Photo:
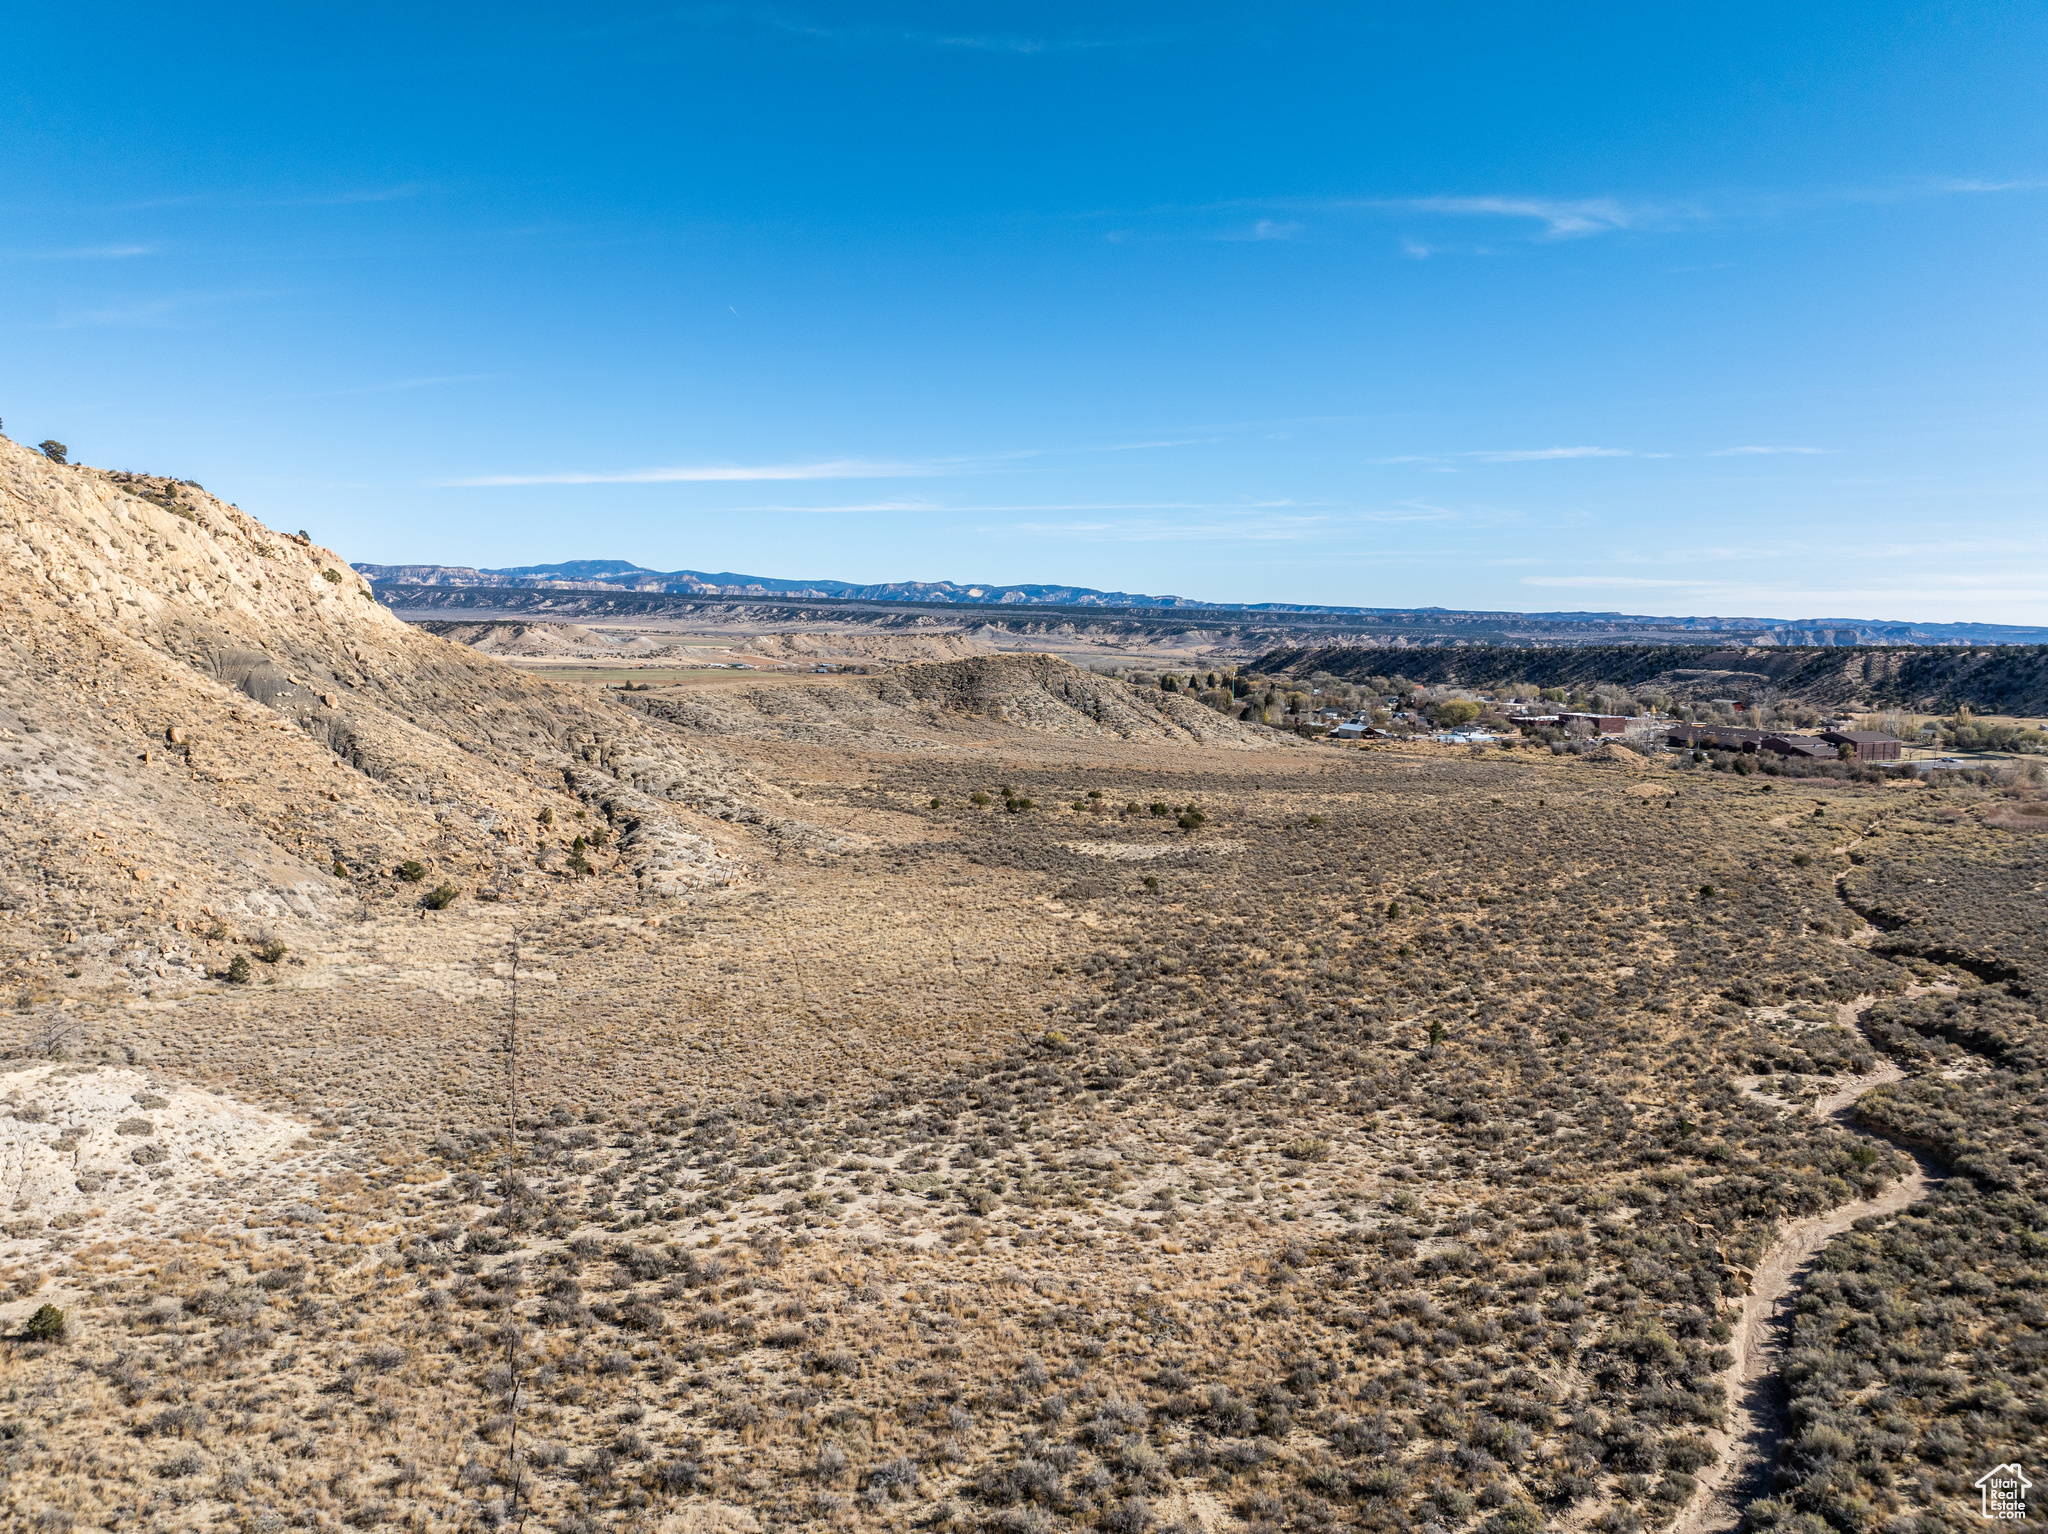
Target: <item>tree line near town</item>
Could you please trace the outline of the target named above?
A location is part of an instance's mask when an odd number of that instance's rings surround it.
[[[1428,684],[1488,688],[1515,682],[1584,689],[1603,684],[1634,690],[1646,687],[1690,700],[1719,696],[1768,696],[1831,711],[1851,704],[1946,714],[1965,706],[1979,714],[2048,715],[2048,646],[1763,647],[1736,650],[1696,645],[1607,645],[1527,647],[1465,646],[1364,648],[1344,647],[1277,650],[1262,656],[1246,669],[1301,678],[1320,671],[1346,679],[1397,675]]]
[[[1508,680],[1482,684],[1419,680],[1398,669],[1386,675],[1313,670],[1304,675],[1227,667],[1183,671],[1114,666],[1104,672],[1137,685],[1189,697],[1232,717],[1324,734],[1330,721],[1311,722],[1318,712],[1364,719],[1384,732],[1410,734],[1471,726],[1527,736],[1530,741],[1556,745],[1594,734],[1591,724],[1564,720],[1545,726],[1516,722],[1544,710],[1649,721],[1653,716],[1688,723],[1718,724],[1750,730],[1811,733],[1829,722],[1828,712],[1768,685],[1744,690],[1742,698],[1703,696],[1713,688],[1676,690],[1656,682],[1628,685],[1598,679],[1558,686]],[[1849,726],[1951,751],[2048,754],[2048,730],[2019,721],[1979,719],[1965,703],[1945,716],[1929,717],[1893,709],[1851,715]]]

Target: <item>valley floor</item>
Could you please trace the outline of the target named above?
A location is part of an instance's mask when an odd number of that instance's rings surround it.
[[[1982,988],[1942,956],[1880,956],[1834,881],[1873,845],[1971,849],[1999,835],[1941,820],[1941,791],[1830,786],[1810,794],[1512,751],[1247,751],[1056,739],[991,724],[941,750],[853,751],[781,739],[728,742],[841,849],[760,846],[743,879],[681,899],[648,896],[625,874],[557,875],[441,910],[365,916],[237,986],[198,978],[95,1009],[59,1064],[21,1059],[0,1085],[23,1134],[116,1174],[98,1193],[19,1199],[6,1250],[11,1323],[54,1301],[69,1333],[5,1355],[11,1504],[41,1527],[848,1527],[1204,1529],[1665,1524],[1684,1511],[1728,1421],[1745,1287],[1782,1226],[1894,1188],[1913,1163],[1801,1105],[1874,1058],[1838,1005],[1923,980]],[[1961,1466],[1872,1483],[1878,1513],[1951,1521]],[[129,1143],[165,1145],[167,1172],[121,1160]],[[197,1136],[202,1097],[243,1127]],[[198,975],[234,945],[200,938]]]

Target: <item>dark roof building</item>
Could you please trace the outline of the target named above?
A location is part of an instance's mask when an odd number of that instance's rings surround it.
[[[1759,749],[1788,757],[1807,759],[1835,759],[1838,754],[1837,748],[1816,737],[1799,735],[1771,735],[1759,743]]]
[[[1885,733],[1877,732],[1828,730],[1822,733],[1821,739],[1833,745],[1852,747],[1858,761],[1891,761],[1901,759],[1902,744],[1897,738]]]
[[[1666,732],[1669,744],[1750,753],[1769,752],[1781,756],[1812,760],[1834,759],[1838,754],[1836,748],[1815,737],[1731,726],[1709,725],[1678,725]]]
[[[1673,745],[1700,746],[1733,751],[1755,751],[1770,732],[1733,726],[1709,725],[1676,725],[1667,730],[1667,741]]]

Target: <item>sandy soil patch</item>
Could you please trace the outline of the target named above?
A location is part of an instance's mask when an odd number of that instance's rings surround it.
[[[0,1260],[21,1256],[55,1233],[105,1221],[108,1229],[125,1232],[153,1223],[139,1206],[160,1204],[213,1187],[219,1180],[266,1168],[305,1132],[301,1124],[196,1087],[165,1083],[138,1069],[47,1063],[0,1074],[0,1176],[0,1194],[7,1206]]]
[[[1241,850],[1244,843],[1230,840],[1213,840],[1201,842],[1124,843],[1100,841],[1076,841],[1063,844],[1070,850],[1081,855],[1099,857],[1116,861],[1144,861],[1168,855],[1193,851],[1217,854]]]

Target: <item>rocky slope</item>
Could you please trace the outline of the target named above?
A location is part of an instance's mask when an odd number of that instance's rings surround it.
[[[639,659],[662,650],[663,646],[637,635],[606,633],[573,624],[526,623],[458,623],[428,622],[418,626],[425,631],[469,647],[481,654],[518,659]]]
[[[0,820],[0,973],[39,994],[60,976],[143,984],[182,951],[176,933],[218,926],[335,925],[419,890],[393,873],[402,863],[486,898],[561,868],[577,833],[607,844],[589,855],[634,874],[645,889],[674,891],[730,880],[746,861],[730,823],[777,822],[785,846],[819,839],[786,814],[788,796],[672,728],[582,691],[526,676],[391,617],[337,553],[280,533],[189,483],[59,464],[0,439],[0,585],[13,620],[0,640]],[[146,977],[122,954],[147,953]]]
[[[880,676],[806,685],[789,681],[627,694],[634,707],[695,732],[895,749],[940,745],[988,735],[992,726],[1071,738],[1208,745],[1251,750],[1295,748],[1300,738],[1241,723],[1192,701],[1097,675],[1051,656],[1004,654],[900,666]]]
[[[1048,732],[1258,748],[1298,744],[1297,738],[1244,724],[1179,696],[1138,689],[1047,656],[1003,655],[901,668],[878,680],[875,695],[886,702],[903,701]]]

